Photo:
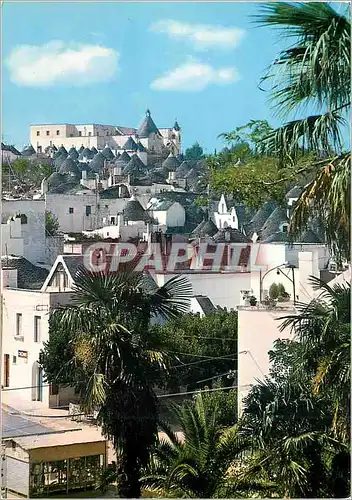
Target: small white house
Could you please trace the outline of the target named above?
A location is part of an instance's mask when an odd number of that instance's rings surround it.
[[[183,227],[185,223],[185,210],[183,206],[178,202],[159,199],[154,197],[147,206],[147,208],[151,216],[159,225],[163,225],[167,227]]]

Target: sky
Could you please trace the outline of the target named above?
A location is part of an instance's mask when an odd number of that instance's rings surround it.
[[[184,3],[168,2],[162,3],[14,2],[5,1],[2,6],[2,141],[22,149],[29,141],[29,124],[70,123],[74,124],[93,123],[131,127],[138,127],[148,107],[158,127],[171,127],[176,118],[182,129],[183,150],[198,140],[207,154],[225,144],[217,136],[255,119],[266,119],[274,126],[280,125],[268,101],[268,94],[257,87],[267,67],[285,45],[274,28],[257,27],[251,17],[259,12],[260,3]]]

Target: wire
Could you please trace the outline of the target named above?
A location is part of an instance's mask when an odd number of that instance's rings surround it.
[[[206,389],[202,390],[200,389],[192,391],[188,391],[179,393],[173,393],[161,395],[158,395],[157,398],[173,397],[178,396],[184,395],[193,394],[201,392],[213,392],[223,390],[229,390],[233,389],[234,390],[241,387],[247,387],[245,386],[230,386],[226,387],[216,388],[210,389]]]
[[[222,374],[220,374],[215,376],[200,380],[196,382],[197,384],[211,380],[219,378],[223,376],[228,375],[232,373],[238,372],[238,370],[230,370]]]

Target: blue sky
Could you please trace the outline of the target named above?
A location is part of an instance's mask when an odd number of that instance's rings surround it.
[[[148,106],[158,127],[172,126],[176,117],[183,131],[183,147],[187,147],[197,141],[209,152],[222,144],[217,138],[218,133],[231,130],[253,119],[267,119],[274,125],[278,124],[270,109],[266,94],[258,89],[257,85],[266,68],[282,46],[274,29],[253,26],[250,16],[258,12],[259,4],[252,3],[58,3],[5,2],[3,6],[2,39],[3,68],[2,91],[3,103],[2,126],[2,140],[22,148],[29,140],[29,124],[34,123],[97,123],[137,127]]]

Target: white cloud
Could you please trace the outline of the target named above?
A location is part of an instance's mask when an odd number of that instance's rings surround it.
[[[195,61],[191,61],[177,67],[171,71],[153,81],[151,84],[151,88],[155,90],[170,91],[201,91],[211,84],[224,85],[234,83],[240,79],[239,75],[236,69],[232,67],[224,67],[216,69],[211,66],[210,65]]]
[[[219,25],[192,24],[184,23],[169,19],[167,20],[161,20],[150,27],[152,31],[166,34],[170,37],[175,39],[186,40],[192,43],[195,49],[200,50],[205,50],[209,48],[230,49],[237,47],[242,40],[245,34],[245,30],[235,27],[227,27]]]
[[[100,45],[86,45],[74,43],[65,43],[61,41],[53,41],[40,46],[20,45],[11,52],[6,61],[12,81],[20,86],[35,87],[48,87],[57,84],[62,84],[80,86],[110,80],[117,71],[119,54],[113,49],[104,47]]]

